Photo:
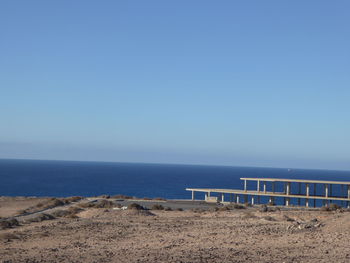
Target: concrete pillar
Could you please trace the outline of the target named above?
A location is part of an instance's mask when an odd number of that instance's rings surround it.
[[[316,183],[314,183],[314,189],[313,196],[316,196]],[[314,199],[314,201],[313,204],[314,202],[314,207],[316,207],[316,199]]]
[[[269,199],[269,203],[272,204],[273,203],[273,199],[270,195]]]
[[[263,185],[263,190],[265,194],[266,192],[266,182],[264,182]]]
[[[306,196],[309,196],[310,190],[309,185],[310,184],[306,183]]]
[[[253,206],[255,202],[253,201],[255,201],[255,197],[253,195],[251,198],[251,203]]]
[[[237,193],[236,198],[236,203],[240,203],[240,197]]]
[[[222,193],[221,196],[221,202],[224,202],[224,193]]]
[[[325,197],[328,197],[328,191],[329,185],[327,184],[325,184]]]
[[[289,195],[290,193],[290,184],[292,183],[288,182],[286,185],[286,194]]]
[[[192,191],[192,201],[194,201],[195,197],[195,191]]]
[[[258,180],[257,183],[257,191],[260,192],[260,180]]]
[[[286,206],[289,206],[290,204],[290,198],[286,198]]]
[[[309,200],[307,198],[305,201],[305,206],[308,207],[309,207]]]
[[[247,180],[244,180],[244,191],[247,191]]]

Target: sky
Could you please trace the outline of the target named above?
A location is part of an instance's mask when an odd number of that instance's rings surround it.
[[[175,163],[350,170],[350,1],[298,1],[207,1],[201,0],[149,1],[45,1],[5,0],[0,2],[0,158],[72,160],[128,162]]]

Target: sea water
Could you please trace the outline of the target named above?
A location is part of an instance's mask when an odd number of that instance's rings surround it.
[[[16,160],[0,159],[0,196],[50,196],[55,197],[78,196],[95,196],[104,194],[113,195],[120,194],[139,197],[161,197],[171,199],[191,199],[191,193],[184,190],[188,187],[197,188],[214,188],[243,189],[243,183],[239,178],[244,177],[281,178],[320,180],[350,181],[350,171],[312,170],[300,169],[241,167],[194,165],[127,163],[60,161]],[[257,190],[253,183],[248,183],[248,189]],[[204,194],[197,193],[196,198],[204,198]],[[334,193],[339,190],[335,185]],[[292,186],[292,191],[296,190]]]

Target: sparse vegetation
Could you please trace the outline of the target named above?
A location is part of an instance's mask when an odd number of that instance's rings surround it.
[[[19,239],[19,236],[16,235],[12,233],[1,233],[0,236],[0,240],[5,240],[9,241],[13,239]]]
[[[42,213],[39,214],[34,216],[30,218],[25,221],[26,223],[33,222],[42,222],[42,221],[55,219],[55,217],[53,215]]]
[[[128,208],[128,209],[139,210],[145,210],[144,207],[136,203],[133,203],[129,205]]]
[[[325,206],[321,207],[321,209],[319,210],[324,211],[332,211],[341,210],[342,208],[342,207],[334,203],[330,204],[329,206]]]
[[[165,206],[164,211],[172,211],[172,208],[170,207],[166,207]]]
[[[8,219],[4,219],[0,220],[0,229],[4,229],[11,228],[15,226],[18,226],[19,224],[18,220],[15,219],[15,218],[12,218]]]
[[[276,221],[276,219],[274,217],[270,216],[265,216],[261,218],[268,221]]]
[[[125,195],[122,195],[121,194],[117,195],[111,196],[111,198],[116,199],[121,199],[119,200],[128,199],[133,199],[133,197]]]
[[[153,199],[153,200],[164,201],[166,201],[166,199],[158,197],[154,198]]]
[[[57,217],[75,218],[77,218],[77,213],[78,213],[84,210],[78,207],[70,207],[70,208],[63,210],[57,210],[51,213],[52,216]]]
[[[66,203],[70,203],[79,201],[83,199],[83,197],[79,196],[73,196],[71,197],[65,198],[64,201]]]
[[[243,216],[244,219],[250,219],[258,217],[253,213],[251,212],[245,212]]]
[[[81,208],[112,208],[117,206],[117,204],[112,201],[107,200],[103,199],[99,200],[95,202],[92,202],[80,203],[77,205]]]
[[[236,203],[235,205],[234,203],[232,207],[235,209],[244,209],[247,207],[245,206],[244,206],[241,204]]]
[[[151,209],[154,210],[164,210],[164,207],[163,206],[159,204],[154,204],[156,205],[153,205]]]

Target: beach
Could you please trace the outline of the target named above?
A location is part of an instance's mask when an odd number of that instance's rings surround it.
[[[0,254],[1,262],[350,262],[350,212],[346,209],[335,209],[331,211],[316,209],[289,209],[262,206],[248,207],[241,205],[222,206],[200,202],[153,200],[134,200],[118,198],[107,197],[59,199],[45,198],[18,198],[2,197],[0,201],[1,221],[16,219],[17,223],[10,225],[1,224],[0,237]],[[143,210],[144,205],[152,209]]]

